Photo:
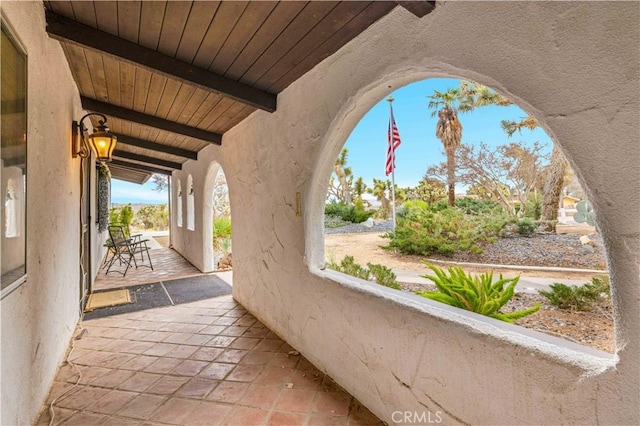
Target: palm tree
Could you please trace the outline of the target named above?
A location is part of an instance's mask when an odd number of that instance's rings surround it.
[[[435,91],[433,95],[429,96],[431,100],[427,107],[431,109],[441,109],[432,113],[432,117],[437,113],[439,118],[436,127],[436,136],[441,142],[447,156],[447,174],[448,196],[448,203],[451,207],[455,205],[455,154],[460,145],[462,136],[462,126],[458,120],[457,111],[452,105],[456,103],[460,103],[460,91],[457,89],[449,89],[445,92]]]

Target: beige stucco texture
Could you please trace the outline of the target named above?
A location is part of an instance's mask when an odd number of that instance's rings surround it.
[[[640,237],[639,48],[639,8],[637,2],[529,2],[447,2],[421,20],[399,7],[281,93],[276,113],[257,112],[224,135],[222,147],[211,146],[202,151],[198,163],[190,161],[173,178],[194,177],[196,221],[195,233],[174,227],[174,246],[199,268],[204,268],[203,247],[212,236],[200,232],[211,213],[203,209],[210,162],[222,165],[229,183],[233,225],[234,297],[386,422],[399,423],[396,411],[440,413],[444,424],[640,424],[640,321]],[[613,285],[618,353],[614,358],[501,323],[321,270],[323,259],[322,211],[331,167],[351,130],[368,110],[396,88],[428,77],[464,77],[490,86],[510,98],[536,118],[561,148],[585,186],[595,207],[605,242]],[[296,192],[301,193],[302,215],[296,216]]]
[[[3,20],[26,52],[28,65],[27,134],[27,281],[1,300],[1,403],[0,425],[24,425],[34,422],[65,353],[71,336],[79,317],[80,237],[79,213],[80,197],[80,159],[71,157],[71,122],[82,117],[79,95],[60,44],[46,35],[43,4],[38,2],[1,2]]]

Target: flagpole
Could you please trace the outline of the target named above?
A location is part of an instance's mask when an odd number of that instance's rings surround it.
[[[391,156],[392,154],[392,174],[391,172],[392,180],[392,185],[391,189],[392,199],[392,215],[393,231],[395,234],[396,226],[396,213],[395,190],[395,149],[392,149]],[[390,109],[390,118],[392,115],[392,103],[394,99],[390,94],[387,99],[389,103]],[[389,143],[393,144],[393,138]]]

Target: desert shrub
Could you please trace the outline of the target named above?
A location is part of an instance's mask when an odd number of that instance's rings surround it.
[[[533,220],[540,220],[542,212],[542,201],[540,197],[530,196],[526,203],[526,217],[527,217]]]
[[[590,311],[597,302],[608,299],[610,292],[609,278],[605,277],[594,277],[590,283],[586,283],[580,286],[571,286],[561,283],[555,283],[550,286],[551,290],[547,291],[540,290],[539,293],[547,298],[551,304],[562,309],[570,309],[582,311]]]
[[[396,210],[396,217],[405,217],[411,214],[412,211],[417,210],[425,210],[429,209],[429,205],[425,201],[417,199],[409,200],[405,202],[400,206]]]
[[[222,251],[223,253],[227,253],[230,251],[231,239],[232,227],[231,218],[226,216],[220,216],[213,219],[213,243],[215,251]]]
[[[537,311],[540,307],[539,303],[534,307],[518,311],[504,313],[498,312],[513,296],[519,276],[511,279],[501,277],[493,283],[493,273],[489,272],[474,276],[465,273],[460,267],[454,266],[448,268],[448,273],[440,268],[427,263],[426,265],[434,272],[436,276],[428,275],[422,276],[433,281],[438,290],[416,292],[422,296],[443,303],[511,323],[516,319],[529,315]]]
[[[325,214],[324,220],[324,224],[325,228],[336,228],[348,225],[350,224],[350,222],[344,221],[340,216],[332,214]]]
[[[385,266],[378,264],[367,263],[367,268],[355,263],[353,256],[345,256],[339,265],[332,260],[327,265],[328,268],[368,281],[373,281],[384,286],[396,289],[401,289],[397,282],[396,276],[391,269]]]
[[[332,215],[340,217],[343,221],[354,223],[360,223],[365,221],[375,213],[375,211],[366,211],[361,201],[358,203],[349,205],[339,202],[333,202],[325,205],[325,215]]]
[[[469,214],[478,215],[482,214],[486,215],[501,214],[503,210],[501,206],[494,202],[490,200],[477,199],[471,198],[461,198],[456,200],[456,207],[464,212],[464,213]]]
[[[507,222],[503,215],[467,215],[457,208],[435,209],[408,208],[404,213],[404,217],[398,218],[395,232],[390,232],[383,236],[391,240],[386,248],[394,248],[406,254],[425,255],[436,253],[447,255],[451,255],[459,250],[470,250],[476,253],[481,252],[480,242],[493,242],[502,231]]]
[[[528,237],[533,235],[537,229],[537,225],[529,218],[525,218],[519,219],[516,223],[516,229],[518,234],[524,236]]]

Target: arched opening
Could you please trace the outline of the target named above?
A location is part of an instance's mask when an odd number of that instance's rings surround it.
[[[204,190],[205,200],[203,211],[204,253],[204,262],[207,267],[206,271],[229,271],[232,267],[232,237],[231,214],[229,191],[225,174],[219,163],[212,161],[207,171]]]
[[[193,182],[193,178],[191,174],[189,174],[187,180],[187,196],[186,198],[187,204],[186,208],[187,212],[187,229],[193,231],[195,228],[195,198]]]
[[[178,179],[176,181],[176,192],[177,196],[176,205],[176,223],[178,226],[178,228],[182,228],[182,180]]]
[[[493,270],[508,277],[520,276],[513,298],[496,315],[533,309],[540,302],[540,310],[524,318],[515,319],[516,324],[612,353],[616,351],[605,252],[583,189],[559,148],[536,120],[499,93],[474,83],[432,78],[394,90],[393,112],[402,144],[392,152],[397,170],[402,167],[404,173],[386,176],[385,163],[389,164],[388,133],[392,127],[389,103],[380,97],[355,127],[344,144],[332,140],[333,164],[325,164],[326,199],[322,203],[326,249],[324,256],[327,267],[387,286],[390,273],[396,273],[395,288],[401,291],[427,293],[444,292],[423,276],[437,276],[422,263],[427,261],[440,271],[465,262],[464,272],[476,275]],[[458,185],[455,191],[449,191],[447,153],[439,126],[447,99],[445,93],[461,100],[454,106],[462,131],[455,154],[454,177]],[[556,190],[552,218],[541,216],[552,185]],[[339,236],[339,228],[353,234],[352,239]],[[571,201],[581,201],[579,209],[567,209]],[[559,155],[563,171],[553,171]],[[395,232],[392,223],[393,207],[397,208]],[[404,97],[410,91],[419,92],[418,96]],[[405,173],[407,168],[418,174],[412,177]],[[450,194],[454,196],[454,206],[448,206]],[[447,93],[447,86],[453,87],[456,93]],[[373,164],[377,171],[364,170]],[[394,191],[396,203],[391,202]]]

